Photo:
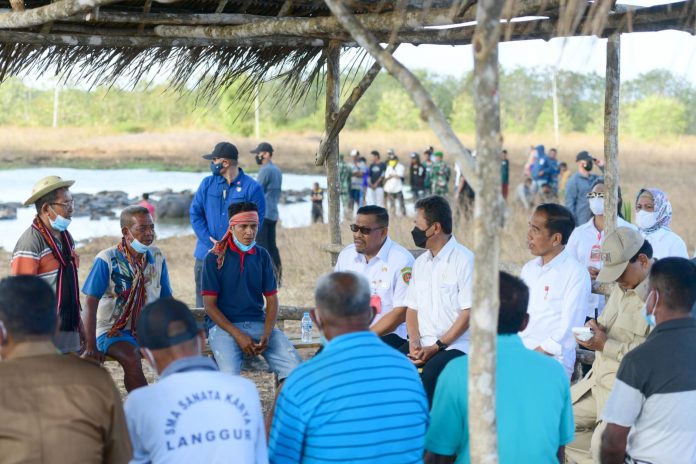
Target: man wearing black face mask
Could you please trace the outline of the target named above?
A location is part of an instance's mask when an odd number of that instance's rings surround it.
[[[281,196],[282,184],[282,171],[272,162],[273,154],[273,148],[271,144],[266,142],[261,142],[251,153],[255,154],[255,159],[257,164],[262,166],[259,171],[257,177],[257,181],[263,189],[265,197],[266,205],[265,215],[263,218],[263,224],[259,229],[257,237],[258,244],[267,249],[271,257],[277,277],[279,283],[282,276],[282,267],[280,255],[276,243],[276,226],[279,218],[278,205]]]
[[[578,167],[578,171],[569,178],[566,184],[565,197],[565,206],[572,212],[577,224],[584,224],[592,218],[592,213],[586,200],[587,195],[591,190],[595,181],[600,177],[591,173],[595,160],[602,173],[604,169],[604,165],[602,161],[594,158],[586,151],[582,151],[576,155],[576,163]]]
[[[449,361],[467,353],[469,348],[469,316],[472,303],[472,286],[474,254],[452,237],[452,214],[450,206],[446,199],[440,196],[429,196],[415,203],[416,215],[412,235],[415,245],[427,250],[415,260],[406,298],[406,320],[409,342],[400,348],[417,367],[422,367],[421,377],[430,403],[433,397],[437,378]]]
[[[196,290],[196,307],[203,307],[203,299],[201,293],[201,274],[205,257],[210,249],[224,236],[229,227],[228,209],[231,204],[248,201],[256,204],[261,225],[265,214],[266,203],[262,187],[252,178],[244,173],[238,164],[238,150],[234,144],[227,142],[219,142],[211,153],[202,157],[209,161],[212,175],[203,179],[195,194],[189,211],[191,225],[198,239],[194,253],[195,260],[194,271]]]

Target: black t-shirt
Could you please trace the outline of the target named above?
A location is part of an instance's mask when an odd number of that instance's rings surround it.
[[[383,176],[386,169],[386,163],[374,163],[369,166],[369,177],[371,183],[375,183],[379,178]]]

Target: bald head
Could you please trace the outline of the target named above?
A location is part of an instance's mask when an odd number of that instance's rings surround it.
[[[365,278],[355,273],[347,272],[334,272],[321,277],[317,284],[315,292],[316,307],[324,314],[330,315],[333,319],[350,319],[363,316],[367,317],[371,316],[369,283]]]

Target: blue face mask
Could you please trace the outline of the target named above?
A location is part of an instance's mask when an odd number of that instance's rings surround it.
[[[652,309],[652,313],[650,314],[647,313],[647,300],[642,309],[642,312],[645,319],[647,323],[651,328],[656,326],[656,320],[654,312],[658,302],[659,298],[659,292],[658,294],[656,290],[656,300],[654,305]]]
[[[135,251],[138,253],[143,254],[147,252],[148,251],[150,247],[141,243],[137,239],[133,238],[133,240],[130,244],[130,245],[133,249]]]
[[[247,252],[253,248],[256,244],[256,241],[254,241],[249,245],[248,246],[243,244],[239,241],[237,240],[236,236],[232,233],[233,240],[236,246],[243,252]]]
[[[51,220],[49,216],[49,222],[52,228],[57,231],[62,232],[66,231],[71,222],[71,219],[68,219],[58,214],[51,208],[51,209],[56,215],[56,219],[52,219]]]
[[[221,175],[221,171],[223,167],[222,164],[222,163],[217,164],[213,162],[211,162],[210,167],[211,172],[214,176],[218,176]]]

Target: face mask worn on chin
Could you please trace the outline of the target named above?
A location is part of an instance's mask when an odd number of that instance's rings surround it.
[[[656,320],[654,312],[657,306],[659,299],[659,294],[655,289],[656,297],[655,303],[653,306],[651,314],[647,314],[647,300],[649,299],[649,295],[642,309],[643,315],[648,325],[653,329],[656,325]]]
[[[146,253],[149,249],[150,247],[141,243],[134,237],[133,236],[133,240],[130,244],[130,245],[136,253],[142,254]]]
[[[656,212],[649,212],[644,210],[640,210],[636,215],[636,222],[637,226],[641,229],[648,229],[654,226],[656,222],[657,218]]]
[[[256,241],[251,241],[253,242],[249,245],[245,245],[239,241],[233,233],[232,236],[233,236],[233,240],[235,244],[241,251],[246,253],[250,250],[256,245]]]
[[[420,248],[426,248],[427,241],[429,237],[427,236],[426,232],[429,228],[422,230],[415,226],[411,232],[412,237],[415,245]]]
[[[52,228],[58,232],[62,232],[66,231],[71,222],[71,219],[68,219],[58,214],[51,208],[55,215],[56,213],[56,218],[54,219],[49,218],[49,222]]]
[[[602,198],[592,198],[590,199],[589,200],[589,206],[592,213],[596,216],[600,216],[604,215],[604,199]]]
[[[222,164],[222,163],[217,164],[213,162],[211,162],[210,167],[211,172],[214,176],[218,176],[221,175],[221,171],[223,167]]]
[[[142,348],[143,351],[147,360],[150,364],[153,370],[159,375],[159,371],[154,357],[150,349],[146,348]]]

